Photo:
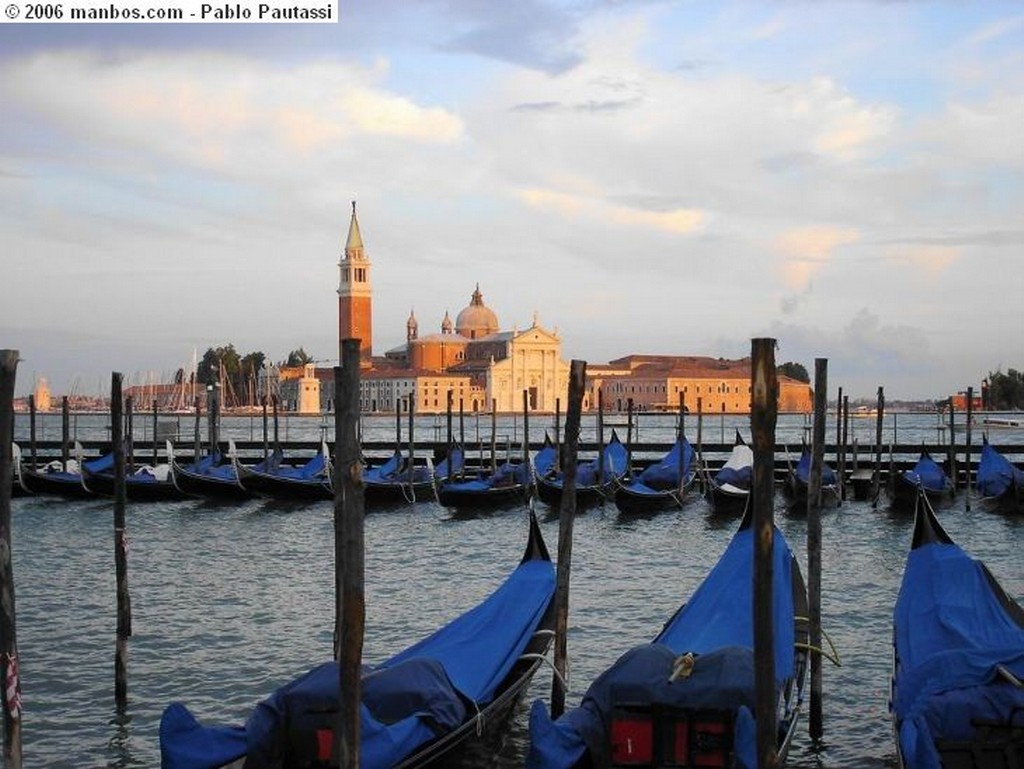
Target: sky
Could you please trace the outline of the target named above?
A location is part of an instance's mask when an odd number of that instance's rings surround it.
[[[130,384],[166,380],[209,348],[229,344],[278,362],[300,346],[326,366],[337,361],[337,273],[354,199],[371,270],[375,353],[405,343],[405,320],[414,311],[422,336],[467,305],[476,284],[506,330],[538,323],[561,334],[563,357],[598,364],[633,353],[744,357],[757,336],[777,339],[776,362],[828,360],[828,393],[870,398],[883,386],[888,399],[937,398],[975,386],[991,371],[1024,367],[1024,5],[1014,2],[660,2],[656,0],[341,0],[339,23],[309,25],[0,25],[0,347],[20,350],[16,394],[27,394],[42,376],[55,394],[109,394],[111,371],[121,371]]]

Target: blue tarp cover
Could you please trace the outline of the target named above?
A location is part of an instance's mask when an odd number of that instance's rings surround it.
[[[673,658],[688,651],[698,655],[694,673],[705,667],[692,694],[693,706],[710,707],[703,702],[713,697],[737,711],[735,741],[739,767],[751,767],[756,751],[756,732],[749,712],[742,712],[752,701],[753,674],[747,672],[753,649],[753,534],[750,526],[736,533],[723,555],[687,603],[681,607],[652,642],[630,651],[593,683],[579,706],[552,722],[542,701],[535,702],[530,713],[530,746],[527,758],[527,769],[569,769],[577,764],[589,750],[603,750],[614,699],[621,701],[620,694],[631,702],[663,703],[663,697],[671,697],[669,704],[685,704],[690,692],[665,683]],[[779,684],[794,675],[794,613],[791,552],[781,532],[775,528],[773,550],[775,673]],[[721,685],[720,693],[710,691]]]
[[[983,444],[981,456],[977,471],[976,485],[979,493],[987,497],[996,497],[1006,492],[1014,481],[1024,491],[1024,471],[1014,466],[1009,460],[990,445],[986,440]]]
[[[656,463],[651,465],[641,472],[638,479],[642,485],[655,490],[670,490],[680,487],[680,455],[682,451],[682,476],[684,480],[691,472],[694,456],[694,452],[689,442],[684,437],[681,441],[677,441],[666,455]]]
[[[753,480],[753,452],[747,444],[739,444],[734,446],[727,461],[715,475],[715,481],[719,486],[727,484],[743,489],[749,490]]]
[[[628,456],[627,451],[615,434],[602,451],[599,457],[578,463],[577,467],[576,488],[592,487],[599,485],[601,464],[603,463],[605,482],[609,482],[616,478],[622,478],[627,470]],[[555,478],[551,478],[550,482],[557,487],[561,488],[563,482],[563,475],[559,472]],[[538,474],[545,475],[540,470],[538,465]]]
[[[368,769],[387,769],[444,731],[448,731],[489,703],[529,642],[554,595],[555,569],[549,560],[534,559],[523,562],[500,587],[483,602],[437,632],[364,673],[360,765]],[[316,728],[332,725],[337,702],[338,674],[334,663],[325,663],[282,688],[258,706],[239,736],[239,728],[202,727],[177,703],[168,708],[161,723],[161,752],[163,769],[218,767],[245,754],[250,769],[273,766],[286,746],[305,733],[310,740]]]
[[[894,614],[894,640],[898,662],[895,674],[892,708],[899,725],[899,742],[907,764],[918,769],[938,769],[941,765],[933,740],[940,738],[967,740],[973,735],[972,716],[1005,721],[1012,707],[1024,708],[1024,691],[1004,683],[992,687],[998,665],[1003,665],[1019,678],[1024,678],[1024,629],[1016,624],[994,593],[984,567],[955,544],[933,543],[916,547],[909,554]],[[1024,722],[1024,709],[1017,718]]]
[[[913,469],[905,471],[903,475],[912,485],[920,485],[926,490],[936,492],[949,491],[951,484],[950,480],[941,466],[937,463],[926,453],[922,454]]]
[[[803,448],[801,456],[793,471],[797,479],[803,484],[808,485],[809,483],[812,460],[812,454],[809,448]],[[837,477],[835,471],[827,464],[823,462],[822,471],[822,477],[821,482],[823,486],[833,486],[837,484]]]

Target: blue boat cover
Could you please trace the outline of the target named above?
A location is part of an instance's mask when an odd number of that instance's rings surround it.
[[[749,446],[741,443],[734,446],[727,461],[717,472],[714,479],[719,486],[727,484],[743,489],[749,490],[753,481],[753,453]]]
[[[377,666],[364,670],[362,697],[360,766],[370,769],[388,769],[420,747],[471,718],[490,702],[534,635],[554,594],[555,570],[550,560],[535,558],[522,562],[500,587],[482,603],[428,637]],[[339,676],[336,663],[328,661],[275,692],[255,709],[244,727],[205,727],[197,723],[182,705],[176,703],[167,708],[161,722],[161,754],[163,769],[211,769],[246,755],[248,768],[278,766],[285,749],[314,750],[318,731],[331,728],[336,718]]]
[[[717,563],[687,603],[681,607],[652,642],[630,650],[592,684],[578,707],[552,721],[542,701],[535,701],[530,712],[530,745],[526,762],[527,769],[571,769],[589,753],[594,766],[602,766],[612,708],[617,703],[671,705],[692,708],[714,707],[736,711],[734,740],[738,769],[756,767],[756,731],[753,721],[754,684],[753,663],[753,530],[748,526],[739,530]],[[795,618],[791,551],[782,533],[775,528],[773,552],[773,609],[776,681],[780,685],[794,675]],[[697,655],[693,676],[668,684],[674,660],[688,651]]]
[[[809,485],[810,473],[812,461],[812,454],[809,448],[804,447],[799,460],[793,471],[798,481],[805,485]],[[821,482],[823,486],[833,486],[837,484],[837,477],[835,472],[827,463],[823,463]]]
[[[494,489],[508,489],[514,487],[523,486],[529,483],[529,466],[522,463],[504,462],[496,468],[495,472],[463,479],[454,479],[446,483],[444,488],[448,492],[463,492],[469,494],[481,494]]]
[[[894,640],[897,658],[891,707],[898,727],[898,737],[905,764],[918,769],[940,769],[941,761],[934,743],[935,739],[970,740],[976,731],[970,719],[977,718],[1007,722],[1015,706],[1018,726],[1024,726],[1024,690],[1005,683],[993,687],[999,664],[1024,679],[1024,628],[1016,624],[993,589],[991,576],[980,562],[969,557],[958,545],[949,543],[928,543],[910,550],[894,613]]]
[[[600,482],[600,472],[603,464],[604,474],[606,483],[618,478],[622,478],[626,474],[628,460],[627,450],[613,431],[612,438],[596,458],[578,463],[577,468],[576,484],[577,488],[581,488],[598,486]],[[564,480],[563,474],[559,472],[553,477],[549,477],[548,481],[558,488],[562,487]],[[543,476],[548,473],[541,472],[538,462],[538,474]],[[553,470],[553,456],[549,471]]]
[[[638,480],[642,485],[655,490],[670,490],[678,488],[680,484],[680,477],[686,479],[692,471],[694,452],[690,443],[684,437],[674,444],[667,454],[657,462],[647,467],[640,474]],[[682,473],[680,473],[680,453],[682,453]]]
[[[1014,482],[1024,491],[1024,471],[1014,466],[1009,460],[990,445],[986,438],[983,442],[982,452],[977,471],[976,486],[979,493],[986,497],[998,497],[1007,491]]]
[[[925,491],[940,492],[949,491],[951,487],[951,482],[942,467],[932,459],[927,452],[923,452],[913,469],[904,471],[903,476],[912,485],[922,487]]]

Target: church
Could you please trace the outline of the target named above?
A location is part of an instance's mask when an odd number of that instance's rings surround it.
[[[496,313],[486,305],[478,284],[473,292],[468,305],[457,314],[454,323],[446,311],[436,333],[419,334],[419,323],[413,311],[406,322],[406,342],[378,357],[373,354],[371,263],[365,249],[353,202],[347,240],[339,264],[339,343],[346,338],[360,338],[360,406],[363,413],[394,412],[400,401],[405,412],[411,397],[416,413],[446,413],[449,407],[448,395],[451,391],[453,412],[520,412],[525,407],[532,411],[554,413],[557,399],[565,410],[568,387],[569,363],[561,358],[561,340],[557,332],[541,327],[536,313],[529,328],[502,331]]]

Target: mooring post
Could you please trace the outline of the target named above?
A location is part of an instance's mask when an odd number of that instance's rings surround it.
[[[62,465],[65,472],[68,470],[68,466],[70,455],[70,420],[69,399],[66,395],[62,397],[62,454],[61,452]]]
[[[598,392],[597,432],[598,466],[598,481],[602,489],[606,479],[604,455],[603,414],[604,410],[603,405],[603,387]]]
[[[632,453],[633,435],[633,398],[627,398],[627,472],[630,478],[632,477],[632,467],[633,457]]]
[[[464,410],[464,403],[463,398],[459,397],[459,433],[458,440],[459,446],[465,449],[465,428],[464,419],[465,415]],[[464,476],[465,462],[463,462],[460,472],[460,477]]]
[[[836,407],[836,469],[839,481],[839,500],[842,501],[845,497],[845,456],[842,438],[843,412],[843,388],[839,386]]]
[[[683,442],[685,435],[685,407],[684,394],[681,390],[679,393],[679,416],[677,434],[677,440],[679,446],[677,472],[679,477],[678,481],[677,492],[682,494],[684,482],[685,453],[683,449]]]
[[[414,482],[415,480],[415,446],[414,423],[416,404],[415,394],[411,392],[408,397],[408,409],[407,413],[408,423],[408,477],[410,494],[415,502]]]
[[[566,421],[563,484],[559,514],[559,532],[556,576],[554,673],[552,683],[550,707],[552,718],[557,718],[564,712],[566,692],[563,683],[567,674],[567,637],[570,575],[573,527],[576,511],[576,488],[577,458],[586,367],[585,361],[573,359],[570,364]]]
[[[778,763],[776,730],[777,710],[775,679],[773,609],[774,487],[774,452],[778,397],[778,386],[774,352],[776,341],[770,338],[752,339],[752,354],[751,384],[752,398],[751,425],[754,458],[752,492],[753,512],[752,521],[754,540],[754,582],[753,599],[755,683],[755,713],[758,765],[762,769],[775,769]]]
[[[951,395],[948,400],[949,416],[949,434],[948,457],[948,469],[949,475],[952,480],[954,491],[958,486],[958,476],[956,464],[955,412],[955,408],[954,399]]]
[[[811,649],[820,649],[822,644],[821,614],[822,530],[821,519],[822,497],[822,477],[824,464],[825,425],[827,413],[827,359],[817,358],[815,362],[814,415],[812,446],[812,461],[808,492],[808,601]],[[810,657],[811,673],[811,683],[809,723],[809,733],[812,739],[819,740],[823,734],[822,661],[820,654],[812,653]]]
[[[17,365],[19,358],[19,350],[5,349],[0,351],[0,480],[0,583],[0,679],[3,683],[2,700],[4,731],[4,765],[10,769],[22,769],[21,694],[16,629],[15,590],[12,556],[11,511],[11,485],[13,458],[13,405]]]
[[[522,457],[525,464],[529,462],[529,393],[527,389],[522,390],[522,397],[524,418],[523,422],[524,426],[524,434],[522,446]],[[529,465],[524,464],[524,468]]]
[[[973,407],[973,386],[967,388],[965,440],[965,458],[966,478],[965,480],[967,491],[965,504],[967,512],[971,510],[971,494],[972,484],[971,477],[972,429]]]
[[[37,457],[36,428],[36,416],[37,412],[34,393],[29,398],[30,434],[30,451],[31,465],[33,470],[37,470]]]
[[[490,456],[491,474],[495,473],[497,465],[496,460],[496,399],[492,399],[491,404],[491,433]]]
[[[134,472],[134,402],[132,396],[127,396],[124,400],[124,430],[123,428],[124,442],[123,452],[124,454],[126,467],[129,474]]]
[[[843,417],[843,424],[841,444],[842,446],[842,465],[844,479],[846,472],[846,462],[848,447],[849,404],[849,395],[844,395],[842,399]],[[847,495],[845,479],[841,485],[841,501],[845,501]],[[854,445],[854,452],[852,460],[852,470],[857,471],[856,450],[856,445]]]
[[[555,456],[554,467],[561,469],[560,452],[560,446],[561,440],[560,436],[561,422],[560,398],[556,398],[556,405],[554,431],[555,435],[554,436]]]
[[[884,411],[884,392],[883,387],[879,386],[877,393],[876,422],[875,461],[872,489],[872,507],[877,507],[880,492],[881,480],[882,438]]]
[[[263,395],[261,398],[262,424],[263,455],[265,466],[269,456],[269,426],[268,409],[267,396]]]
[[[276,450],[279,446],[279,397],[275,392],[272,396],[273,437],[273,442]],[[334,409],[337,410],[337,405]]]
[[[194,435],[193,458],[193,463],[198,463],[200,458],[201,448],[201,436],[200,432],[201,426],[201,399],[199,395],[194,396]]]
[[[114,531],[117,609],[115,657],[115,703],[120,710],[127,705],[127,643],[132,634],[131,607],[128,585],[127,559],[128,547],[126,527],[126,472],[122,387],[122,374],[114,371],[111,382],[111,414],[114,463]]]
[[[453,390],[448,388],[446,398],[446,456],[450,457],[452,453],[453,437]]]
[[[152,463],[154,468],[156,468],[158,461],[158,404],[156,399],[153,399],[152,404],[152,412],[153,420],[152,425],[153,431],[152,454]]]
[[[360,339],[342,340],[341,366],[334,369],[335,402],[335,441],[338,460],[335,466],[335,497],[334,508],[336,593],[335,654],[339,670],[339,705],[335,730],[334,753],[341,769],[356,769],[359,765],[360,733],[361,667],[365,617],[364,564],[364,494],[357,429],[359,415]]]
[[[703,417],[702,404],[702,397],[698,396],[696,401],[697,409],[697,434],[698,460],[702,470],[701,477],[701,486],[702,492],[706,494],[708,490],[708,469],[703,455],[702,436]]]

